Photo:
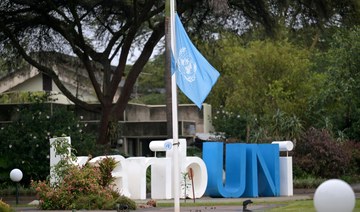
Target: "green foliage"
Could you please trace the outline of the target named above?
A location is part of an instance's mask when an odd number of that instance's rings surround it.
[[[111,172],[114,170],[118,162],[116,162],[114,158],[109,157],[105,157],[105,158],[101,160],[101,163],[99,163],[99,168],[101,175],[101,180],[100,184],[104,187],[109,187],[114,182],[115,178],[113,177]]]
[[[129,210],[136,210],[136,205],[135,201],[134,201],[129,198],[125,196],[121,196],[119,197],[118,197],[116,201],[118,207],[119,205],[119,208],[127,208]]]
[[[6,104],[13,103],[11,104],[20,103],[31,103],[38,102],[36,103],[45,102],[49,102],[53,100],[49,94],[45,92],[41,91],[36,91],[38,92],[33,91],[35,92],[11,92],[1,93],[0,96],[0,103],[4,103]]]
[[[11,206],[7,204],[0,199],[0,211],[3,212],[11,212],[14,210],[10,207]]]
[[[273,113],[279,109],[284,112],[299,115],[306,105],[307,96],[313,91],[313,76],[309,70],[310,65],[309,54],[305,49],[301,49],[285,41],[271,42],[273,41],[255,41],[251,42],[244,47],[240,40],[235,45],[233,39],[222,39],[224,48],[220,54],[223,62],[222,65],[225,72],[219,80],[219,87],[215,86],[217,98],[222,98],[223,105],[231,111],[239,111],[259,115],[266,113]],[[222,77],[227,78],[222,81]],[[232,83],[227,82],[231,79]]]
[[[0,196],[12,196],[16,195],[16,188],[13,183],[13,182],[9,183],[4,183],[0,185]],[[31,188],[20,185],[18,188],[18,191],[19,195],[29,196],[33,196],[35,195],[35,191],[32,189]]]
[[[309,97],[317,93],[317,85],[324,80],[321,73],[311,72],[310,52],[286,41],[253,41],[246,43],[240,39],[230,35],[223,35],[222,39],[219,40],[217,45],[221,46],[214,59],[221,72],[221,76],[215,86],[209,99],[215,111],[227,111],[235,117],[239,116],[243,119],[236,124],[233,123],[234,118],[228,117],[217,120],[213,120],[216,130],[228,134],[239,133],[241,139],[256,141],[276,139],[298,139],[299,136],[303,129],[306,118],[304,111],[310,106]],[[228,132],[233,129],[233,133]]]
[[[158,56],[153,60],[148,62],[144,68],[144,71],[140,75],[134,88],[133,93],[134,97],[130,102],[137,103],[153,105],[166,104],[165,81],[164,73],[165,69],[165,61],[164,54]],[[181,91],[178,91],[178,102],[181,104],[192,103]]]
[[[145,66],[143,71],[138,78],[134,86],[133,93],[133,97],[131,102],[136,103],[146,104],[153,105],[164,104],[166,103],[165,94],[165,80],[164,76],[165,72],[165,63],[164,54],[158,56],[153,60],[149,61]]]
[[[100,209],[104,210],[109,209],[113,209],[115,208],[116,200],[115,198],[109,199],[110,198],[105,198],[101,196],[98,195],[100,194],[77,194],[76,201],[73,202],[72,205],[73,204],[72,208],[75,209],[84,209],[89,210],[96,209]]]
[[[139,87],[138,91],[143,94],[155,93],[159,93],[165,86],[165,80],[164,76],[165,72],[165,61],[164,54],[158,56],[153,60],[148,62],[145,66],[143,71],[140,75],[138,79],[138,85],[134,85]]]
[[[322,178],[310,176],[311,175],[307,175],[305,176],[299,177],[295,177],[293,183],[294,188],[300,188],[311,189],[316,188],[322,183],[327,180],[325,179],[327,178]]]
[[[20,56],[14,51],[16,49],[10,45],[3,45],[1,46],[0,57],[0,78],[7,75],[7,74],[12,73],[17,70],[18,70],[29,67],[28,66],[28,65],[22,57],[18,57]]]
[[[269,129],[270,129],[271,136],[273,140],[287,140],[291,139],[295,142],[299,139],[303,131],[303,127],[302,122],[296,115],[289,115],[279,110],[277,110],[275,114],[273,116],[271,120]]]
[[[292,140],[296,142],[299,138],[303,131],[303,127],[301,121],[295,115],[291,116],[285,113],[278,110],[272,117],[266,119],[266,120],[261,127],[256,117],[252,117],[248,115],[242,115],[227,111],[224,109],[220,111],[218,110],[214,114],[212,121],[217,133],[224,137],[228,141],[263,142],[277,140]]]
[[[321,72],[325,75],[325,79],[323,83],[319,84],[319,94],[312,97],[311,104],[308,110],[307,116],[313,124],[313,126],[322,128],[330,125],[333,132],[341,132],[350,139],[360,140],[360,109],[360,97],[359,93],[360,85],[360,62],[359,58],[360,52],[360,26],[348,29],[339,29],[332,37],[329,41],[330,45],[329,49],[323,53],[318,53],[314,59],[316,71]]]
[[[181,189],[183,192],[184,198],[186,203],[186,199],[190,196],[189,195],[187,192],[190,187],[190,183],[188,177],[189,179],[189,172],[182,172],[181,175],[182,176],[181,183]]]
[[[70,162],[76,160],[76,157],[74,153],[74,149],[72,149],[71,145],[65,137],[57,137],[59,138],[54,138],[54,141],[52,142],[50,146],[55,149],[55,154],[60,160],[57,164],[52,167],[50,167],[51,171],[51,176],[56,182],[60,182],[68,173],[69,168],[73,166],[74,165]]]
[[[188,146],[187,149],[187,155],[189,156],[193,156],[202,158],[202,149],[198,148],[200,147],[194,146]]]
[[[151,168],[147,168],[146,173],[146,190],[147,192],[151,192]]]
[[[245,117],[240,115],[241,114],[236,114],[232,112],[229,112],[221,108],[219,109],[221,110],[217,110],[214,115],[212,120],[212,124],[213,124],[217,132],[221,132],[225,138],[226,139],[230,138],[234,139],[238,139],[238,141],[247,139],[246,138],[246,119]]]
[[[136,99],[132,99],[131,103],[138,103],[143,104],[154,105],[165,104],[165,94],[157,93],[152,93],[148,94],[145,94],[141,96]]]
[[[20,168],[24,175],[22,182],[27,186],[31,179],[36,180],[44,180],[49,174],[49,147],[50,149],[49,138],[66,135],[71,136],[73,148],[81,155],[87,155],[94,152],[95,148],[95,140],[94,135],[90,132],[85,133],[87,124],[81,122],[81,119],[77,118],[74,113],[68,110],[64,107],[60,107],[50,104],[43,104],[41,99],[37,99],[35,104],[21,105],[13,111],[13,122],[1,126],[0,133],[0,139],[2,143],[2,147],[0,150],[0,181],[3,182],[9,181],[8,173],[14,168]]]

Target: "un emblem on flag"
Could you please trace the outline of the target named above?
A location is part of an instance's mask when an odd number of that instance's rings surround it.
[[[196,63],[194,63],[193,59],[189,53],[188,52],[186,48],[181,48],[178,53],[178,57],[177,61],[178,69],[180,72],[188,82],[192,82],[195,81],[196,77],[197,66]]]

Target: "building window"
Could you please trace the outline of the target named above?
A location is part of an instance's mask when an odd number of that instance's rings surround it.
[[[46,91],[52,91],[52,81],[51,77],[47,76],[49,75],[43,74],[42,73],[43,82],[42,80],[43,84],[43,90]]]

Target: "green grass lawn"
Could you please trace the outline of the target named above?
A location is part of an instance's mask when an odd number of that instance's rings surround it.
[[[271,209],[267,209],[266,211],[273,212],[300,212],[304,211],[309,212],[315,212],[314,203],[313,205],[313,200],[303,200],[281,201],[257,201],[255,197],[253,200],[255,202],[251,205],[275,205],[276,207]],[[242,207],[242,201],[230,202],[223,202],[221,201],[217,202],[216,200],[207,202],[199,202],[193,203],[192,200],[188,200],[187,203],[181,202],[181,207],[195,207],[218,206],[237,206]],[[171,202],[164,203],[158,202],[157,207],[173,207],[173,203]],[[360,200],[359,197],[356,201],[355,210],[354,208],[353,212],[360,212]],[[36,206],[31,206],[23,204],[17,205],[12,204],[11,206],[14,210],[17,207],[27,207],[36,208]],[[248,208],[251,209],[251,206]]]
[[[295,212],[299,211],[314,212],[316,211],[312,200],[300,200],[302,201],[298,201],[286,202],[282,204],[283,206],[267,210],[270,212],[278,212],[282,211]]]
[[[298,201],[294,201],[283,203],[286,204],[286,205],[271,209],[267,210],[270,212],[284,212],[282,211],[289,212],[294,212],[303,211],[310,212],[314,212],[316,211],[314,207],[313,200],[300,200]],[[355,210],[354,208],[353,212],[360,212],[360,199],[356,199]],[[275,202],[274,204],[276,204]]]
[[[257,205],[278,205],[278,207],[266,210],[266,211],[273,212],[300,212],[304,211],[309,212],[316,212],[315,208],[314,207],[313,200],[294,200],[296,201],[276,202],[256,202],[256,201],[252,204]],[[220,202],[194,203],[191,202],[187,203],[181,203],[181,207],[195,207],[214,206],[235,205],[242,206],[242,202]],[[356,199],[356,203],[355,208],[352,212],[360,212],[360,199]],[[173,207],[173,203],[158,203],[157,207]],[[250,208],[251,210],[251,205]]]

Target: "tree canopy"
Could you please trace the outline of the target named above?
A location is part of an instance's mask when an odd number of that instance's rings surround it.
[[[164,1],[102,1],[98,0],[86,1],[48,1],[6,0],[0,2],[0,36],[1,52],[3,56],[11,51],[19,55],[41,72],[51,77],[63,94],[76,104],[86,109],[102,112],[102,116],[99,143],[106,143],[106,134],[109,121],[120,119],[130,97],[133,86],[143,67],[147,62],[155,47],[164,34]],[[46,63],[48,55],[42,52],[58,52],[73,55],[79,58],[89,77],[96,95],[101,105],[100,109],[74,96],[60,80],[56,71]],[[135,45],[141,49],[141,53],[131,68],[127,73],[125,82],[119,97],[116,97],[120,83],[124,76],[126,64],[132,49]],[[117,64],[114,69],[111,64]]]
[[[83,0],[69,1],[47,0],[32,1],[26,0],[2,0],[0,4],[0,50],[1,56],[9,61],[20,56],[28,63],[35,67],[41,72],[51,77],[61,92],[77,105],[88,110],[99,111],[102,115],[99,139],[99,143],[106,144],[109,122],[121,119],[124,110],[131,96],[131,92],[139,76],[150,57],[155,47],[165,34],[165,0],[139,0],[135,1],[123,0]],[[294,30],[310,25],[315,25],[320,28],[329,24],[334,25],[338,24],[351,25],[356,24],[352,20],[357,20],[359,5],[356,0],[341,1],[337,0],[305,1],[227,0],[214,0],[210,1],[200,0],[193,1],[187,0],[178,0],[177,5],[177,12],[181,15],[190,35],[196,35],[206,41],[213,38],[220,31],[230,31],[239,34],[246,32],[250,33],[255,29],[264,29],[265,35],[274,38],[278,37],[282,25]],[[100,107],[89,104],[71,93],[58,77],[58,73],[47,62],[48,55],[43,52],[54,52],[73,55],[79,58],[91,81],[93,89],[100,103]],[[126,64],[134,48],[138,48],[140,52],[130,69],[126,72]],[[279,82],[273,88],[272,95],[289,95],[278,91],[279,87],[285,86],[286,82]],[[119,95],[119,87],[123,80],[124,84]]]
[[[360,44],[359,40],[360,34],[360,30],[359,26],[348,29],[339,29],[329,40],[329,49],[322,53],[318,53],[315,59],[317,71],[325,74],[326,80],[321,84],[321,88],[318,96],[313,99],[312,110],[309,116],[315,122],[314,120],[320,120],[323,125],[327,124],[329,128],[337,133],[342,133],[352,139],[360,139],[360,134],[359,127],[360,119],[359,106],[360,108],[359,96],[360,74],[359,76],[360,64],[359,58],[360,50]]]

